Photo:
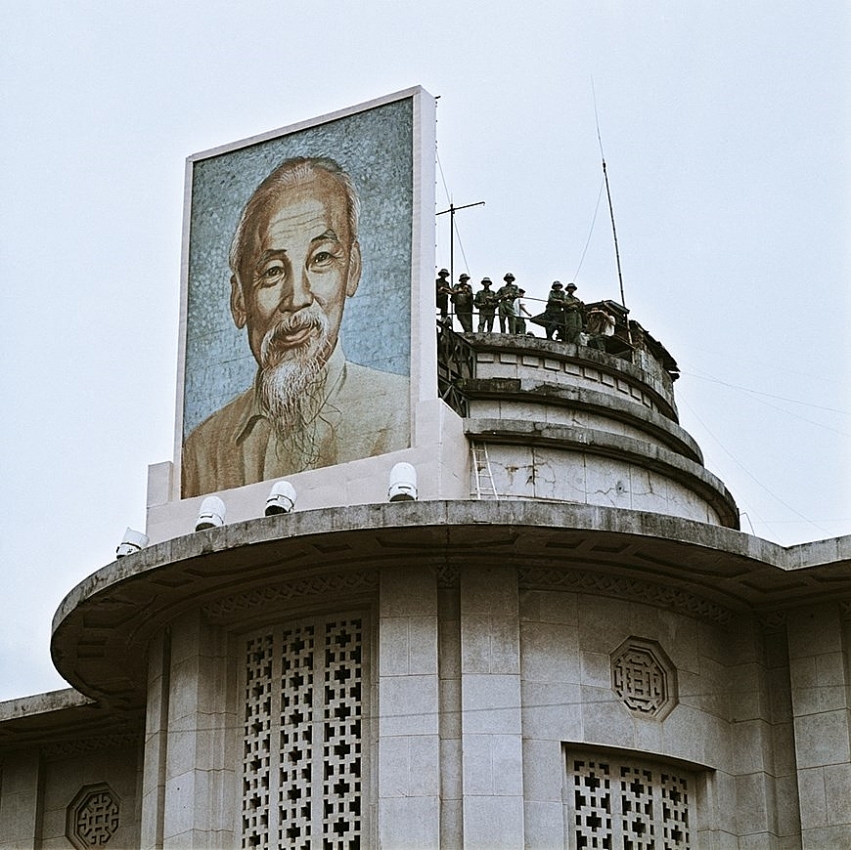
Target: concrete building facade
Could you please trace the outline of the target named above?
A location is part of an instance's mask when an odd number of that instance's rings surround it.
[[[297,510],[264,517],[269,481],[219,493],[228,511],[224,526],[194,531],[202,498],[181,499],[172,462],[150,468],[147,547],[106,565],[70,591],[54,617],[51,656],[70,689],[0,703],[0,848],[605,848],[798,849],[851,847],[851,536],[785,548],[741,532],[735,500],[704,466],[699,446],[678,424],[672,360],[639,326],[608,349],[507,334],[458,334],[442,326],[435,346],[430,289],[414,289],[412,443],[405,450],[293,475]],[[388,475],[399,461],[417,471],[418,499],[388,503]],[[414,250],[420,280],[431,278],[432,257]]]
[[[851,842],[851,733],[847,700],[851,539],[841,538],[786,549],[737,531],[734,502],[721,483],[702,468],[698,447],[677,425],[670,378],[645,351],[634,363],[580,346],[495,335],[462,337],[474,360],[474,376],[457,382],[470,404],[464,418],[439,401],[446,446],[419,468],[419,501],[352,504],[257,518],[167,539],[105,567],[71,591],[55,616],[52,650],[56,665],[74,689],[3,704],[1,836],[4,847],[529,847],[842,847]]]

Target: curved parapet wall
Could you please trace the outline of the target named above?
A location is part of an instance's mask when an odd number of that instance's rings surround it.
[[[81,692],[122,709],[140,707],[145,699],[148,643],[167,626],[192,611],[215,623],[238,623],[262,616],[264,611],[300,610],[310,603],[353,605],[375,600],[382,570],[406,566],[449,574],[463,566],[498,564],[519,569],[529,587],[545,582],[621,597],[635,594],[648,603],[703,613],[716,620],[737,611],[772,610],[792,602],[815,602],[851,592],[847,553],[838,561],[836,552],[792,550],[734,531],[654,514],[598,507],[535,502],[429,501],[356,506],[274,516],[201,532],[155,545],[109,565],[87,578],[67,595],[54,617],[51,649],[57,670]]]
[[[851,538],[788,550],[730,529],[650,513],[552,502],[463,500],[377,504],[280,515],[212,529],[150,547],[104,568],[71,591],[54,618],[53,653],[58,669],[105,714],[132,718],[146,707],[140,839],[131,846],[268,846],[286,823],[308,834],[358,833],[364,846],[410,847],[413,822],[419,846],[503,846],[510,831],[513,846],[577,846],[572,825],[589,822],[604,800],[564,791],[612,768],[623,807],[635,797],[618,778],[636,776],[657,800],[675,784],[676,828],[689,828],[680,845],[718,844],[719,829],[701,836],[701,823],[726,825],[735,811],[738,834],[767,836],[775,798],[790,813],[788,835],[799,830],[795,752],[816,752],[802,767],[837,769],[833,731],[846,721],[842,707],[811,724],[811,671],[822,659],[836,681],[834,658],[851,598]],[[440,793],[446,777],[458,777],[454,795]],[[754,803],[754,783],[766,786],[765,805]],[[671,821],[661,803],[655,830]],[[624,818],[624,833],[639,835]]]
[[[471,492],[505,498],[526,498],[573,502],[653,512],[738,529],[740,517],[734,499],[721,481],[704,468],[702,454],[694,439],[679,426],[671,377],[653,357],[639,358],[639,364],[587,347],[517,336],[493,334],[466,337],[474,356],[474,376],[457,382],[467,402],[465,429],[469,440],[487,448],[478,452],[472,473]]]
[[[653,357],[638,357],[636,362],[585,346],[514,335],[500,334],[476,335],[464,336],[476,353],[476,377],[485,379],[493,377],[531,379],[537,382],[546,381],[541,375],[550,375],[549,383],[583,387],[600,391],[614,398],[622,398],[653,410],[676,422],[678,418],[671,377]]]

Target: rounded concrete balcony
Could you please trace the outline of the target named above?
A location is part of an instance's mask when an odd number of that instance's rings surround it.
[[[517,568],[520,587],[543,587],[637,600],[721,622],[735,612],[770,611],[796,600],[827,600],[838,590],[851,591],[847,560],[820,568],[838,556],[814,546],[787,549],[736,531],[652,513],[593,506],[517,501],[461,500],[363,505],[273,516],[199,532],[155,545],[101,568],[74,588],[60,605],[53,622],[52,653],[58,671],[81,692],[120,709],[143,707],[147,684],[148,646],[153,637],[192,611],[210,624],[237,627],[241,624],[296,615],[310,606],[339,607],[370,604],[378,598],[381,571],[402,567],[436,572],[438,582],[453,583],[462,567],[496,565]]]
[[[469,440],[484,447],[472,469],[472,493],[507,499],[520,498],[572,502],[652,512],[739,529],[739,512],[732,496],[720,480],[705,469],[699,446],[679,425],[671,376],[659,360],[642,350],[630,351],[628,359],[584,346],[508,334],[466,334],[458,345],[467,348],[467,367],[454,382],[454,387],[464,399],[465,432]]]

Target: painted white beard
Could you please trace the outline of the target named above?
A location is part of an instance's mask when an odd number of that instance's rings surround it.
[[[261,346],[261,359],[257,382],[258,399],[278,439],[280,450],[297,471],[310,468],[318,462],[320,447],[315,425],[324,400],[325,379],[324,366],[331,352],[332,342],[329,336],[329,321],[323,310],[315,303],[280,322],[266,333]],[[313,329],[306,342],[294,347],[286,347],[285,338],[308,328]]]

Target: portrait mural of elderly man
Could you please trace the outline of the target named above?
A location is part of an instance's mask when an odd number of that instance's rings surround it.
[[[341,331],[349,303],[354,303],[360,289],[366,260],[361,242],[361,199],[353,177],[331,156],[286,156],[265,176],[244,204],[235,226],[228,254],[228,310],[235,330],[243,335],[254,364],[254,375],[248,386],[189,430],[184,439],[182,457],[182,495],[187,498],[406,448],[410,440],[409,375],[363,363],[370,358],[370,337],[378,350],[384,344],[379,306],[388,287],[410,289],[410,275],[397,281],[378,281],[369,304],[349,334],[357,337],[361,363],[346,358]],[[227,372],[228,355],[222,355],[223,374]],[[385,366],[379,355],[373,357],[374,364]]]

